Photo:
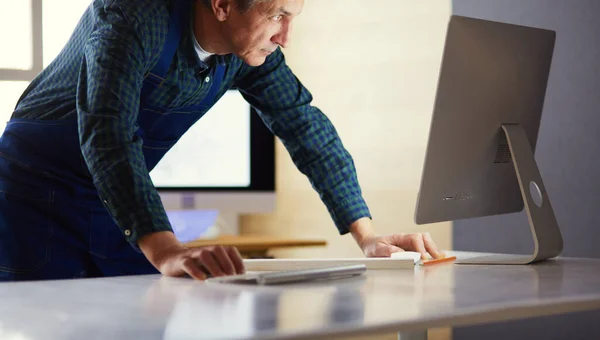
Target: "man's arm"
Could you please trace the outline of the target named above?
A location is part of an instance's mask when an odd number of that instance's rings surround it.
[[[214,246],[188,249],[175,238],[159,196],[151,181],[142,152],[142,141],[134,135],[139,110],[142,81],[147,69],[154,65],[158,56],[149,56],[161,50],[167,27],[167,16],[162,23],[152,22],[152,33],[146,24],[135,21],[136,17],[115,3],[109,4],[99,3],[95,9],[98,18],[94,30],[84,47],[84,58],[80,73],[77,94],[77,110],[81,150],[101,199],[119,226],[124,236],[135,248],[139,247],[148,260],[164,275],[173,276],[189,275],[195,279],[204,280],[208,275],[217,276],[244,273],[243,263],[237,248]],[[147,14],[155,19],[167,11]],[[153,9],[145,8],[146,14]]]
[[[375,236],[375,232],[372,226],[371,218],[361,218],[351,223],[349,228],[351,235],[352,233],[353,238],[356,242],[362,249],[367,240]]]
[[[263,65],[255,68],[246,67],[242,69],[239,80],[236,84],[247,101],[259,110],[261,117],[269,129],[283,142],[299,170],[307,176],[325,204],[341,235],[350,232],[365,255],[370,257],[389,256],[394,252],[409,250],[421,252],[425,258],[428,253],[437,258],[442,256],[428,233],[405,234],[401,233],[384,236],[377,236],[372,225],[370,212],[362,196],[353,161],[350,155],[343,145],[334,127],[327,117],[317,108],[311,105],[312,96],[287,66],[282,52],[278,48]]]
[[[363,218],[371,219],[371,215],[363,198],[357,178],[355,167],[351,156],[343,145],[332,123],[319,109],[311,105],[312,96],[294,75],[286,64],[282,51],[278,48],[260,67],[243,67],[241,76],[236,84],[242,94],[250,104],[257,108],[266,125],[284,144],[297,168],[306,175],[326,206],[336,226],[341,234],[349,233],[351,223]],[[363,224],[360,235],[370,226]]]
[[[142,151],[142,141],[134,135],[138,115],[141,85],[146,70],[155,62],[149,55],[154,46],[150,42],[160,41],[161,27],[158,23],[153,36],[149,33],[148,27],[118,5],[114,3],[102,7],[97,4],[95,8],[97,19],[94,29],[84,47],[84,56],[80,72],[77,93],[77,110],[81,150],[99,194],[100,198],[117,223],[126,239],[136,248],[138,239],[151,232],[172,230],[158,194],[155,190],[146,167]]]

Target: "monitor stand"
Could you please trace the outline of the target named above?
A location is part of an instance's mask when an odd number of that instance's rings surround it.
[[[529,255],[499,254],[492,254],[456,261],[457,264],[529,264],[558,256],[562,252],[563,244],[562,236],[558,225],[531,148],[525,132],[522,127],[517,124],[503,124],[502,128],[506,136],[523,200],[535,246],[533,254]]]

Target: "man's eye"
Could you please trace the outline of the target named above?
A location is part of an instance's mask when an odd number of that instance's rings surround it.
[[[277,16],[273,16],[271,19],[274,21],[278,21],[277,22],[282,20],[283,16],[281,15],[275,15]]]

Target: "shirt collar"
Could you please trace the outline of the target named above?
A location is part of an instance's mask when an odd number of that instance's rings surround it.
[[[202,62],[195,51],[194,46],[194,40],[195,38],[192,34],[191,26],[192,22],[192,16],[195,10],[192,10],[190,16],[190,20],[187,21],[182,29],[181,41],[179,43],[177,56],[178,56],[179,65],[184,65],[186,68],[193,69],[194,74],[202,73],[207,69],[216,65],[217,63],[224,66],[232,62],[233,56],[232,54],[222,55],[214,55],[208,59],[208,63]]]

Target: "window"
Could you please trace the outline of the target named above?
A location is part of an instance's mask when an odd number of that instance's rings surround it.
[[[0,131],[3,131],[18,99],[29,83],[29,79],[34,68],[33,45],[33,31],[32,6],[30,1],[20,1],[0,0],[0,32],[4,32],[0,35],[0,46],[3,46],[0,56]]]
[[[6,123],[10,118],[11,115],[14,110],[17,101],[29,83],[25,81],[0,81],[0,133],[5,129]]]
[[[91,2],[91,0],[43,0],[42,5],[42,9],[43,23],[42,27],[43,37],[43,67],[48,66],[60,52],[70,37],[81,17]]]
[[[4,130],[6,123],[10,117],[19,98],[32,79],[57,56],[71,35],[78,22],[91,0],[0,0],[0,33],[0,45],[3,51],[0,55],[0,133]]]
[[[22,1],[0,0],[0,32],[3,32],[0,36],[0,45],[3,51],[0,55],[0,69],[17,70],[25,71],[32,69],[33,65],[32,22],[32,11],[31,4],[27,1]]]

